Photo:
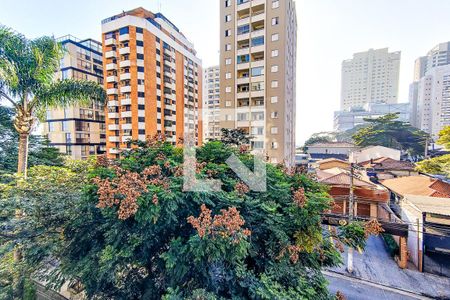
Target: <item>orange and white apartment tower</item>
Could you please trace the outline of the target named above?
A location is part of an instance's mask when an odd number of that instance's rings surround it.
[[[202,125],[201,116],[202,94],[202,77],[201,60],[196,57],[196,52],[192,43],[188,41],[178,28],[160,13],[153,13],[142,8],[137,8],[130,11],[113,16],[102,21],[103,59],[105,86],[108,97],[106,123],[106,145],[108,157],[115,158],[122,150],[131,148],[129,140],[139,140],[144,141],[149,137],[159,134],[165,135],[167,141],[171,142],[175,145],[181,145],[186,135],[190,136],[197,146],[202,144]]]

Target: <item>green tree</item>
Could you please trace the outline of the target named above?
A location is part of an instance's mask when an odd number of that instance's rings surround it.
[[[55,71],[59,68],[59,64],[64,52],[63,46],[53,38],[46,36],[31,40],[7,27],[0,26],[0,98],[9,102],[14,108],[15,113],[14,126],[19,135],[18,164],[17,171],[26,175],[28,158],[29,136],[35,124],[37,117],[43,118],[45,112],[48,108],[69,106],[75,103],[88,103],[93,100],[103,102],[107,96],[102,87],[93,82],[80,80],[54,80]]]
[[[376,118],[369,118],[363,119],[369,124],[359,130],[352,136],[356,144],[363,147],[373,145],[378,145],[406,151],[413,155],[421,155],[424,153],[426,141],[429,136],[425,132],[413,127],[408,123],[397,120],[398,114],[388,114],[382,117]]]
[[[0,174],[10,174],[15,173],[17,169],[18,153],[18,144],[19,136],[17,132],[14,128],[13,121],[14,112],[12,108],[0,106],[0,139],[2,142],[0,145]],[[64,156],[56,148],[49,146],[49,142],[46,137],[31,135],[29,141],[29,149],[30,149],[28,165],[30,167],[38,165],[57,166],[63,166],[64,162]]]
[[[439,133],[439,138],[437,142],[439,144],[443,146],[447,149],[450,149],[450,126],[445,126]]]
[[[5,197],[3,212],[8,215],[2,228],[9,228],[5,238],[13,241],[19,237],[27,240],[23,248],[24,261],[32,271],[39,268],[54,288],[70,280],[77,279],[82,283],[88,298],[113,299],[329,299],[326,281],[320,268],[339,265],[341,260],[338,250],[343,243],[357,247],[364,247],[364,230],[360,223],[352,223],[337,231],[323,231],[320,214],[330,208],[331,202],[325,187],[303,175],[286,173],[282,167],[267,165],[267,192],[252,192],[223,161],[234,152],[249,169],[253,167],[253,156],[217,141],[208,143],[197,149],[196,177],[200,179],[219,179],[222,183],[221,190],[213,192],[193,192],[184,190],[183,150],[161,141],[149,141],[149,145],[143,145],[123,154],[122,160],[113,161],[99,160],[86,175],[74,168],[39,167],[39,176],[32,167],[29,176],[34,181],[10,186],[13,197]],[[23,207],[26,217],[16,224],[13,207],[18,203]],[[49,268],[48,261],[58,261]],[[194,178],[187,178],[188,185]]]
[[[244,131],[244,130],[240,128],[236,129],[232,129],[222,128],[221,131],[221,142],[227,145],[233,145],[237,146],[244,145],[248,145],[250,142],[251,137],[249,137],[248,133]]]
[[[437,157],[428,159],[418,162],[417,165],[416,170],[423,173],[432,174],[443,175],[449,178],[450,178],[450,154],[446,154],[448,155],[444,155]]]

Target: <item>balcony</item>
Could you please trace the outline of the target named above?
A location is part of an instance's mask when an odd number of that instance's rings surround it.
[[[117,64],[115,63],[110,63],[106,65],[106,70],[116,70],[117,68]]]
[[[130,47],[123,47],[125,48],[120,48],[119,50],[119,54],[123,55],[125,54],[129,54],[130,52]]]
[[[138,85],[137,88],[138,92],[145,92],[145,86],[143,85]]]
[[[145,98],[139,97],[138,100],[138,105],[145,105]]]
[[[114,107],[118,106],[118,101],[116,100],[110,100],[107,102],[107,106],[110,107]]]
[[[118,119],[119,117],[119,113],[114,112],[112,113],[108,113],[108,118],[111,119]]]
[[[107,38],[109,39],[105,39],[105,46],[115,45],[116,43],[116,39],[114,38]]]
[[[130,123],[126,123],[128,124],[122,124],[121,126],[122,130],[131,130],[132,128],[132,124]]]
[[[130,80],[131,78],[131,73],[124,73],[120,74],[120,78],[121,82],[123,80]]]
[[[262,11],[258,11],[253,13],[252,18],[252,22],[263,21],[264,21],[265,17],[264,10]]]
[[[110,83],[115,82],[117,82],[118,78],[117,76],[113,75],[112,76],[108,76],[106,80],[106,82]]]
[[[110,88],[108,89],[107,90],[107,95],[114,95],[118,94],[118,89],[116,88]]]
[[[252,91],[251,94],[252,98],[255,97],[263,97],[265,96],[265,92],[264,90],[260,90],[258,91]]]
[[[109,138],[108,138],[110,142],[119,142],[120,141],[119,136],[109,136]]]
[[[122,111],[121,113],[121,117],[124,118],[131,118],[132,114],[132,112],[130,111]]]
[[[121,68],[130,67],[131,65],[131,64],[130,60],[123,60],[125,61],[121,61],[119,64],[119,65]]]
[[[238,6],[237,4],[237,9],[238,11],[242,10],[249,9],[251,4],[251,1],[245,1],[247,2],[241,1],[239,1],[237,2]],[[243,2],[245,3],[242,3]]]
[[[119,130],[119,124],[109,124],[108,126],[108,130],[114,131]]]
[[[127,142],[131,141],[132,140],[132,136],[122,136],[122,142],[126,143]]]
[[[259,29],[255,31],[252,31],[251,36],[252,38],[260,36],[264,36],[265,34],[265,29],[263,28],[261,29]]]
[[[241,26],[242,25],[248,24],[250,20],[249,16],[242,18],[237,21],[237,26]]]
[[[239,92],[238,90],[237,94],[237,98],[239,99],[248,98],[250,97],[250,93],[248,92]]]
[[[119,154],[120,152],[120,150],[116,148],[111,148],[110,150],[109,148],[109,153],[112,154]]]
[[[125,98],[127,99],[121,99],[120,103],[122,104],[120,105],[131,105],[131,99],[129,98]]]
[[[237,69],[240,70],[249,69],[249,63],[239,63],[241,64],[237,64]]]
[[[120,92],[123,93],[130,93],[131,91],[131,86],[127,85],[128,86],[124,86],[120,87]]]
[[[250,33],[243,33],[245,34],[241,34],[237,35],[237,41],[248,40],[250,37]]]
[[[248,47],[246,48],[238,49],[237,52],[238,57],[240,55],[244,55],[249,54],[250,48]]]
[[[119,41],[128,41],[130,38],[129,34],[121,34],[123,35],[119,35]]]
[[[237,79],[237,84],[246,84],[247,82],[247,84],[250,82],[250,78],[248,77],[242,77]]]
[[[110,51],[105,52],[105,58],[113,58],[117,56],[116,53],[116,51],[112,50]]]

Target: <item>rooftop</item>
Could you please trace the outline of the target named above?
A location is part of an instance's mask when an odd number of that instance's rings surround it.
[[[388,170],[405,170],[410,171],[414,170],[415,166],[412,162],[406,161],[401,161],[397,160],[387,157],[382,157],[380,158],[374,159],[372,160],[359,163],[362,167],[367,168],[379,169]]]
[[[404,200],[408,202],[415,208],[421,212],[431,213],[445,215],[450,216],[450,198],[446,197],[445,198],[417,196],[415,195],[406,195]]]
[[[450,185],[437,179],[431,178],[427,176],[421,175],[416,176],[410,176],[391,179],[383,180],[382,183],[383,185],[393,191],[393,192],[402,196],[409,195],[424,196],[437,197],[441,197],[450,198]]]
[[[355,144],[347,142],[329,142],[325,143],[315,143],[307,146],[310,147],[315,147],[330,148],[334,147],[335,148],[345,148],[352,147],[356,148],[359,147],[355,145]]]
[[[317,179],[321,183],[328,185],[348,187],[350,186],[350,176],[348,171],[341,168],[333,168],[325,170],[316,170]],[[379,187],[375,184],[369,181],[362,179],[354,178],[353,183],[355,187],[365,188],[378,189]]]

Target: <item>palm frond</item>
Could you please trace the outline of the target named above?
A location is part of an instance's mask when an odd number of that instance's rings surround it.
[[[53,82],[47,86],[42,88],[36,94],[31,104],[32,107],[36,109],[58,108],[71,106],[75,104],[87,105],[95,101],[102,103],[105,103],[106,97],[106,93],[102,86],[94,82],[82,80],[67,79],[65,80]]]

